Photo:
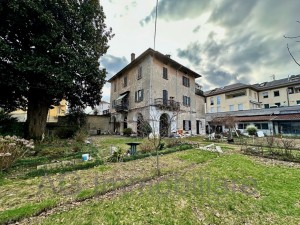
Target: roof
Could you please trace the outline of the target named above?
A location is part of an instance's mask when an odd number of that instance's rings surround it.
[[[269,121],[273,120],[278,116],[247,116],[245,117],[237,117],[236,120],[240,122],[244,122],[259,121]]]
[[[132,68],[138,64],[146,57],[150,55],[165,63],[166,64],[168,64],[175,68],[179,68],[178,70],[191,75],[197,78],[201,77],[201,75],[186,67],[172,59],[168,56],[161,53],[152,49],[153,48],[149,48],[131,62],[121,70],[108,80],[108,82],[110,82],[117,78],[119,76],[120,76],[126,71]]]
[[[292,75],[287,78],[285,78],[268,82],[264,82],[251,85],[244,84],[242,83],[238,83],[219,88],[217,88],[204,92],[205,97],[206,96],[210,96],[218,94],[225,93],[231,91],[238,90],[246,88],[250,88],[254,90],[259,91],[274,89],[282,87],[286,87],[291,85],[300,84],[300,74],[298,75]]]
[[[233,84],[226,86],[218,88],[215,88],[215,89],[204,92],[204,95],[207,96],[212,96],[218,94],[224,93],[232,91],[240,90],[246,88],[252,88],[251,85],[247,85],[242,83],[235,83],[237,84]]]

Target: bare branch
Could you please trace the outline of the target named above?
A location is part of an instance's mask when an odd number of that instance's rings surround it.
[[[300,36],[285,36],[284,34],[284,38],[292,39],[299,38],[300,38]]]
[[[290,51],[289,46],[287,43],[287,48],[289,53],[293,59],[295,63],[299,66],[300,66],[300,65],[294,57]]]

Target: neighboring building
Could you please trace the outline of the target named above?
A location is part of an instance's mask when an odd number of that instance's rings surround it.
[[[210,113],[229,112],[235,111],[255,109],[280,107],[285,106],[291,106],[300,105],[300,75],[292,75],[287,78],[265,82],[259,84],[249,85],[239,83],[226,86],[207,91],[204,94],[206,98],[206,113]]]
[[[155,133],[167,132],[167,135],[182,130],[194,134],[205,134],[204,101],[203,93],[195,82],[195,79],[201,77],[199,74],[171,59],[169,55],[165,55],[150,48],[143,53],[139,57],[135,58],[135,54],[131,54],[131,62],[114,76],[107,81],[111,83],[111,131],[117,133],[123,133],[124,128],[131,127],[134,132],[140,133],[140,126],[142,121],[148,121]],[[171,126],[167,126],[166,120],[171,121]]]
[[[58,118],[58,116],[65,116],[65,115],[67,111],[67,104],[66,100],[62,100],[59,106],[51,106],[54,108],[50,109],[49,109],[47,117],[47,122],[57,122]],[[27,112],[22,110],[17,110],[10,113],[12,117],[13,117],[17,118],[19,122],[26,122],[27,118]]]
[[[98,105],[95,106],[94,111],[91,107],[87,107],[85,110],[85,113],[89,115],[108,115],[109,113],[110,105],[111,104],[105,101],[101,101]]]
[[[287,78],[258,84],[250,85],[239,83],[215,89],[204,93],[206,97],[206,119],[208,127],[212,124],[212,120],[217,117],[224,117],[228,115],[235,116],[236,118],[236,128],[243,132],[245,132],[246,127],[251,124],[256,126],[260,130],[269,135],[275,134],[298,135],[300,134],[300,75],[292,75]],[[224,131],[226,127],[222,126],[218,131]]]

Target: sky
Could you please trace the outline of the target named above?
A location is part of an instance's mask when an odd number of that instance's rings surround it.
[[[274,74],[276,79],[281,79],[296,74],[300,74],[300,67],[293,61],[287,49],[287,43],[295,58],[300,62],[300,42],[296,42],[297,39],[285,38],[284,36],[294,37],[300,35],[300,5],[300,0],[158,0],[158,10],[156,40],[155,50],[165,54],[170,54],[171,58],[203,76],[195,81],[203,86],[203,91],[239,82],[247,84],[253,84],[272,80]],[[105,22],[107,27],[111,27],[115,35],[109,43],[107,54],[100,58],[100,66],[106,68],[108,73],[107,80],[130,62],[130,54],[134,52],[138,56],[149,48],[154,48],[154,29],[156,0],[100,0],[106,16]],[[103,100],[109,102],[110,84],[106,83],[103,89]]]

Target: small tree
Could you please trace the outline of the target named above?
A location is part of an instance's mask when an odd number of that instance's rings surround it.
[[[256,135],[257,131],[257,129],[254,125],[250,125],[246,127],[246,129],[249,135]]]
[[[215,125],[222,126],[222,125],[226,127],[224,128],[227,128],[229,132],[228,139],[231,140],[233,139],[232,134],[233,131],[237,131],[235,129],[236,120],[237,122],[236,117],[229,114],[226,115],[221,117],[217,116],[212,119],[212,124]]]

